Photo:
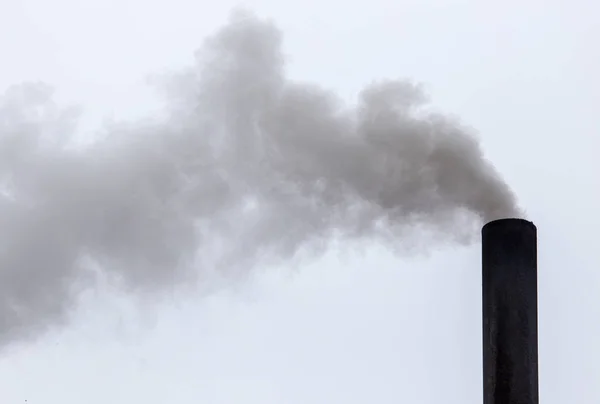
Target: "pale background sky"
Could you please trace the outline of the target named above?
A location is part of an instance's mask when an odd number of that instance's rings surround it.
[[[598,403],[600,399],[600,320],[600,255],[596,228],[600,227],[599,130],[594,113],[600,104],[599,7],[591,0],[552,1],[360,0],[348,3],[337,0],[218,2],[182,0],[0,0],[0,89],[23,80],[40,79],[57,86],[59,98],[85,104],[92,124],[101,116],[138,117],[154,106],[143,80],[148,74],[188,66],[203,37],[225,23],[230,8],[246,3],[261,16],[273,17],[284,32],[290,75],[332,88],[349,99],[370,80],[385,77],[408,77],[424,83],[438,108],[457,115],[479,131],[486,152],[516,191],[539,230],[540,266],[540,403]],[[283,268],[262,271],[254,282],[203,299],[183,297],[139,314],[124,298],[102,288],[80,306],[71,326],[0,354],[0,403],[59,404],[265,403],[353,403],[470,404],[481,403],[480,247],[435,249],[429,257],[402,259],[374,245],[365,244],[367,253],[354,253],[354,246],[343,246],[320,260],[307,261],[293,277]]]

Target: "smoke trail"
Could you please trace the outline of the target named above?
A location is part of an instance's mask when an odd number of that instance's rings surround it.
[[[93,143],[75,148],[77,113],[54,106],[51,89],[38,83],[11,87],[0,100],[0,345],[29,338],[64,320],[87,264],[92,262],[121,279],[126,286],[142,292],[154,292],[189,279],[196,257],[219,248],[219,269],[247,268],[261,257],[287,257],[300,247],[333,237],[380,237],[408,242],[416,227],[429,229],[435,234],[457,239],[472,236],[465,224],[518,214],[514,196],[483,156],[476,140],[455,121],[426,111],[426,98],[419,87],[408,82],[382,81],[363,90],[356,106],[345,106],[336,96],[318,87],[288,80],[285,75],[280,32],[272,23],[236,12],[227,25],[207,40],[196,55],[196,66],[166,79],[161,87],[166,103],[166,118],[161,120],[109,126]]]

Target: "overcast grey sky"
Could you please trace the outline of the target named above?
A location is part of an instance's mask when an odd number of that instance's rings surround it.
[[[321,258],[305,260],[294,268],[266,268],[247,284],[226,288],[204,299],[181,295],[141,310],[122,295],[103,284],[84,298],[69,326],[40,337],[36,342],[11,348],[0,355],[0,402],[37,404],[202,402],[207,403],[481,403],[480,247],[437,246],[427,257],[399,257],[374,243],[361,242],[364,252],[355,244],[337,246]],[[243,2],[261,16],[272,17],[283,31],[290,76],[331,88],[350,101],[363,86],[376,78],[410,78],[423,83],[437,108],[456,115],[477,130],[486,153],[516,192],[521,204],[538,227],[540,257],[540,401],[546,403],[597,403],[600,398],[600,349],[595,341],[600,334],[599,261],[595,228],[600,225],[600,164],[596,156],[600,145],[594,111],[600,103],[600,50],[593,39],[600,37],[599,8],[590,1],[509,1],[498,4],[480,1],[357,1],[350,4],[330,0],[277,2],[267,0]],[[0,89],[25,80],[42,80],[56,86],[59,100],[82,103],[88,110],[86,129],[93,128],[104,115],[127,119],[144,115],[156,107],[144,79],[150,74],[189,66],[203,38],[224,24],[235,1],[218,4],[185,0],[143,2],[139,0],[24,0],[0,2]]]

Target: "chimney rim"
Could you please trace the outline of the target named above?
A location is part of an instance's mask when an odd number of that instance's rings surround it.
[[[512,217],[514,218],[506,218],[496,219],[486,223],[482,228],[482,232],[483,231],[492,227],[503,226],[509,226],[514,225],[512,226],[530,227],[536,229],[535,225],[532,221],[522,218]]]

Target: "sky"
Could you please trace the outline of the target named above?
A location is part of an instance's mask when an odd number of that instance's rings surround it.
[[[303,258],[282,266],[260,268],[246,283],[211,284],[212,293],[175,293],[159,302],[138,301],[108,284],[100,284],[83,296],[69,323],[0,354],[0,403],[164,403],[177,402],[228,403],[481,403],[481,333],[480,246],[435,245],[425,255],[401,257],[373,241],[334,244],[323,256]],[[590,1],[509,1],[497,5],[474,1],[367,1],[275,2],[266,0],[243,3],[259,15],[272,18],[283,31],[289,76],[333,89],[345,99],[353,100],[362,87],[379,78],[408,78],[423,83],[437,108],[456,116],[476,130],[486,154],[511,186],[539,231],[540,402],[597,403],[600,351],[595,342],[600,329],[595,320],[600,314],[598,259],[594,228],[600,225],[599,163],[595,152],[600,145],[592,113],[600,101],[599,52],[592,41],[600,32],[594,18],[598,8]],[[203,39],[225,23],[235,2],[211,3],[185,0],[144,2],[138,0],[106,1],[27,1],[0,3],[0,89],[25,80],[42,80],[55,86],[60,100],[80,103],[86,108],[85,129],[91,131],[106,117],[131,119],[143,116],[159,108],[146,82],[150,75],[189,66]]]

